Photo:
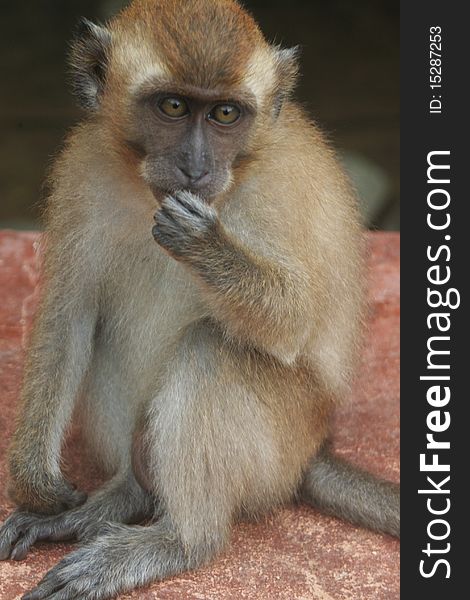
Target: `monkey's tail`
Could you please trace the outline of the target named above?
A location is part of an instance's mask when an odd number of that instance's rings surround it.
[[[301,488],[301,498],[307,503],[330,515],[342,518],[354,524],[400,538],[400,485],[380,479],[332,454],[327,445],[312,460],[305,475]]]

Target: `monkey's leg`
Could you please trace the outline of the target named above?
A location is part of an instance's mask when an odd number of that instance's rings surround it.
[[[266,430],[263,411],[247,381],[250,370],[242,368],[243,356],[223,344],[223,336],[200,324],[188,329],[168,363],[168,368],[159,378],[162,384],[159,392],[148,406],[137,435],[141,442],[136,445],[138,470],[142,484],[160,494],[165,513],[155,525],[146,528],[114,526],[59,563],[27,598],[31,600],[89,598],[107,598],[118,592],[195,567],[209,559],[225,545],[233,516],[240,507],[250,507],[255,501],[264,502],[269,495],[266,479],[273,471],[271,460],[277,458],[275,446]]]
[[[222,383],[217,375],[219,358],[207,344],[207,336],[204,331],[194,331],[194,336],[187,336],[174,357],[163,388],[152,402],[141,424],[142,430],[137,437],[142,443],[137,444],[139,470],[147,488],[151,487],[161,493],[165,512],[157,523],[145,528],[110,525],[95,538],[67,557],[52,570],[26,598],[32,600],[46,599],[107,598],[117,593],[197,566],[212,556],[226,541],[235,501],[233,485],[226,489],[232,469],[228,459],[231,452],[235,453],[234,471],[243,471],[245,466],[239,464],[233,437],[242,435],[241,428],[224,436],[224,417],[231,421],[229,396],[221,397],[225,390],[221,389],[218,396],[214,397],[215,387]],[[212,362],[214,377],[199,377],[201,370],[205,371]],[[224,406],[220,414],[211,415],[220,399]],[[154,447],[144,451],[152,441]],[[242,445],[241,451],[251,452]]]
[[[327,446],[311,461],[305,476],[301,489],[302,500],[325,512],[370,529],[400,537],[400,485],[380,479],[338,457],[332,455]]]
[[[93,359],[84,386],[84,390],[77,408],[77,416],[87,451],[91,458],[96,461],[109,477],[120,475],[123,479],[131,469],[131,453],[132,437],[139,398],[135,391],[135,383],[118,358],[122,354],[113,342],[100,338],[95,341]]]
[[[93,537],[103,522],[138,523],[144,518],[153,516],[155,508],[153,498],[139,486],[133,475],[131,463],[131,441],[135,409],[122,381],[121,370],[114,358],[115,349],[97,340],[92,364],[84,385],[84,392],[77,408],[86,447],[108,474],[115,476],[90,497],[84,505],[55,516],[46,516],[20,511],[13,513],[0,530],[0,559],[12,558],[18,560],[24,558],[31,546],[38,541],[48,540],[53,541],[76,538],[80,540]]]
[[[304,390],[294,390],[295,373],[289,378],[288,371],[226,340],[218,327],[208,322],[201,322],[188,328],[158,375],[159,391],[147,407],[136,434],[141,443],[135,446],[143,486],[161,497],[164,514],[156,524],[145,528],[112,525],[56,566],[26,599],[31,600],[70,600],[83,597],[98,599],[108,598],[119,592],[196,567],[212,558],[226,544],[232,521],[241,512],[255,514],[273,507],[293,494],[299,482],[300,472],[307,459],[300,455],[286,459],[286,455],[301,435],[288,435],[284,445],[279,439],[276,412],[290,389],[292,404],[282,420],[284,430],[290,426],[290,412],[295,418]]]
[[[137,523],[154,515],[156,508],[155,501],[151,495],[143,490],[130,472],[126,477],[117,477],[104,486],[90,497],[85,504],[79,507],[57,515],[47,516],[19,511],[12,514],[4,524],[0,532],[0,560],[10,559],[15,560],[23,559],[32,545],[39,541],[56,541],[72,539],[88,540],[96,536],[105,522],[128,523]]]

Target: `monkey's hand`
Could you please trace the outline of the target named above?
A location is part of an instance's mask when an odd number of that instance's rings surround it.
[[[176,259],[183,260],[199,253],[202,248],[216,234],[219,223],[217,212],[197,196],[187,191],[180,191],[166,197],[154,218],[156,223],[151,231],[157,243]]]
[[[31,529],[32,524],[39,524],[55,518],[47,516],[63,513],[69,509],[76,507],[84,503],[87,497],[85,493],[77,491],[65,480],[62,484],[55,488],[53,493],[49,491],[46,499],[43,493],[33,492],[30,487],[27,492],[14,488],[10,490],[10,496],[18,502],[20,508],[14,511],[0,527],[0,560],[11,558],[18,560],[23,557],[36,538],[34,538],[28,546],[28,536],[24,535]]]

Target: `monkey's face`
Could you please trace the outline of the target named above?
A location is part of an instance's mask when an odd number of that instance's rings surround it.
[[[255,107],[248,95],[231,96],[198,90],[180,89],[155,90],[140,97],[136,103],[134,129],[137,134],[130,144],[139,151],[142,159],[142,175],[156,196],[181,190],[188,190],[197,194],[208,202],[230,186],[237,163],[247,150],[247,144],[255,113]]]
[[[267,43],[253,20],[233,0],[173,0],[150,0],[134,3],[105,28],[84,20],[72,47],[71,60],[73,88],[82,106],[97,114],[119,152],[123,149],[127,160],[129,146],[140,161],[140,173],[158,200],[168,193],[183,190],[194,192],[208,203],[229,188],[240,165],[252,156],[254,148],[263,144],[262,135],[274,125],[294,85],[297,71],[296,49],[282,50]],[[135,176],[136,161],[129,160],[129,168]]]

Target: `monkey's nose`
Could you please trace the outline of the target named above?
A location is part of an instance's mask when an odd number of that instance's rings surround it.
[[[180,180],[182,184],[193,187],[201,187],[208,181],[209,177],[209,171],[202,169],[191,169],[184,167],[177,166],[178,175]]]

